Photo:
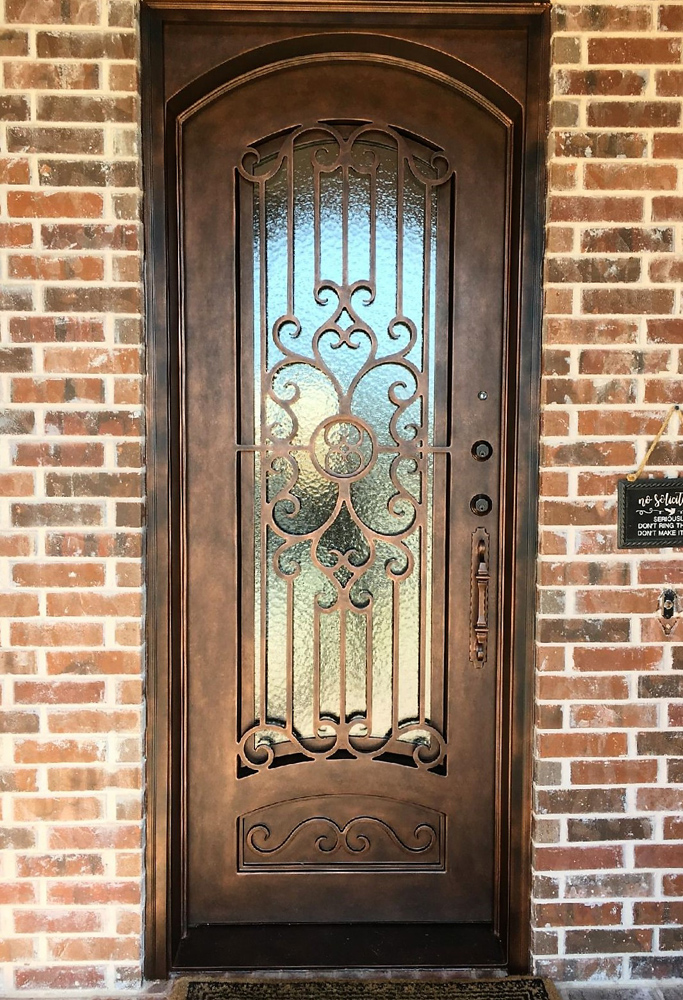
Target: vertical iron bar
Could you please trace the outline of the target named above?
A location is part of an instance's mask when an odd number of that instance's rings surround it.
[[[261,725],[267,725],[267,587],[268,565],[267,540],[268,524],[267,485],[268,456],[264,448],[260,455],[261,469],[260,498],[261,508],[261,586],[260,629],[261,633],[260,654],[260,698],[259,721]],[[263,446],[267,428],[266,393],[268,364],[267,359],[267,259],[266,204],[266,181],[258,181],[259,201],[259,218],[260,240],[259,251],[260,265],[259,284],[260,304],[260,337],[261,341],[260,364],[260,416],[259,443]]]

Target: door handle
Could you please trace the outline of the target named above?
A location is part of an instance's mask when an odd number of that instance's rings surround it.
[[[470,659],[477,667],[481,667],[487,662],[489,627],[489,586],[490,582],[489,559],[489,534],[484,528],[478,528],[472,534],[472,592],[471,615]]]

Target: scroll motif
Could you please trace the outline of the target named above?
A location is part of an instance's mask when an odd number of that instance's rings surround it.
[[[256,388],[252,416],[254,442],[239,446],[253,453],[255,599],[254,720],[242,728],[240,755],[249,770],[269,767],[279,754],[320,759],[334,754],[367,755],[433,769],[446,754],[441,722],[431,713],[431,600],[434,467],[448,448],[436,445],[434,425],[436,242],[440,190],[454,178],[443,152],[422,146],[386,124],[363,123],[345,127],[317,123],[292,130],[284,139],[247,149],[238,168],[242,183],[252,192],[254,247],[253,363]]]
[[[341,795],[305,799],[270,805],[241,819],[241,871],[262,868],[267,870],[309,867],[318,870],[355,867],[367,869],[398,868],[438,868],[442,865],[444,820],[442,814],[424,807],[380,797],[356,797]]]

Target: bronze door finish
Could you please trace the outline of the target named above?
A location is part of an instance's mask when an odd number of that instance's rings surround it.
[[[542,5],[434,4],[412,10],[386,4],[290,10],[285,6],[187,6],[153,0],[144,6],[148,265],[147,284],[151,363],[149,794],[148,973],[201,968],[435,966],[526,967],[529,671],[538,319],[538,243],[546,11]]]

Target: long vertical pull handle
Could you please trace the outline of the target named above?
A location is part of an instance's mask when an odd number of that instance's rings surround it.
[[[472,563],[472,597],[471,620],[470,661],[480,668],[487,662],[489,627],[489,585],[490,581],[489,562],[489,539],[488,532],[482,528],[477,528],[473,534],[472,541],[473,558]]]

